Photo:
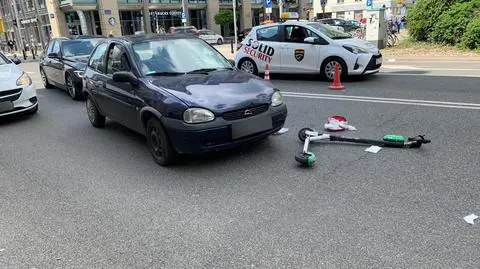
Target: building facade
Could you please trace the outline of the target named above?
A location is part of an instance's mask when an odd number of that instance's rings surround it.
[[[316,19],[321,19],[323,16],[327,18],[336,18],[348,20],[360,20],[363,16],[363,10],[367,9],[366,4],[367,0],[329,0],[325,7],[325,12],[324,14],[321,5],[319,1],[314,2],[314,11]],[[404,3],[407,7],[411,7],[414,3],[414,0],[372,0],[373,8],[380,8],[385,4],[386,9],[394,15],[399,15],[401,8]]]
[[[147,33],[154,33],[167,32],[171,26],[181,26],[182,0],[48,0],[46,4],[49,16],[52,34],[53,37],[71,35],[107,35],[112,34],[116,36],[133,34],[139,31]],[[214,16],[222,10],[232,10],[233,5],[232,0],[185,0],[187,25],[192,25],[200,29],[209,29],[227,36],[233,35],[233,24],[225,26],[215,25]],[[265,18],[263,0],[236,0],[238,19],[237,25],[239,30],[260,24]],[[283,11],[298,12],[303,19],[308,18],[309,14],[313,14],[312,0],[286,0]],[[278,19],[278,3],[273,0],[273,17]]]
[[[0,14],[3,24],[3,31],[0,35],[1,48],[5,51],[9,51],[9,49],[6,45],[9,40],[15,41],[15,50],[21,51],[24,47],[42,49],[43,47],[49,40],[51,31],[50,21],[48,13],[46,0],[0,0]]]

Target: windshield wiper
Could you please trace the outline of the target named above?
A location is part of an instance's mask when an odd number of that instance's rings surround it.
[[[203,68],[194,70],[187,72],[187,74],[191,74],[206,73],[213,71],[218,71],[216,70],[224,69],[233,70],[233,68],[227,67],[223,67],[219,68]]]
[[[150,72],[145,75],[147,76],[174,76],[183,75],[186,73],[182,72]]]

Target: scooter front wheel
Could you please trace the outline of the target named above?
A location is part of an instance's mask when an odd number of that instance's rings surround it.
[[[314,131],[313,129],[306,127],[308,128],[302,128],[298,133],[298,138],[303,142],[305,141],[307,136],[306,132],[309,131],[313,132]]]

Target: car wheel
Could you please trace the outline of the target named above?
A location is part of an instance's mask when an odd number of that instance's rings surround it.
[[[48,79],[42,67],[40,70],[40,73],[44,87],[45,88],[53,88],[53,84],[52,86],[48,81]]]
[[[91,123],[94,127],[99,128],[105,126],[106,117],[100,114],[100,113],[93,100],[91,96],[88,96],[86,101],[86,105],[87,115]]]
[[[171,144],[167,136],[163,127],[158,119],[152,116],[147,122],[146,131],[147,141],[149,150],[153,158],[156,163],[162,166],[167,166],[170,164],[172,164],[176,156],[176,153]]]
[[[247,73],[248,73],[259,76],[258,75],[258,69],[254,61],[250,59],[246,58],[244,58],[239,62],[238,67],[241,70]]]
[[[222,39],[220,37],[217,41],[217,45],[222,45],[223,43]]]
[[[334,58],[329,58],[324,61],[321,67],[321,73],[322,77],[329,81],[334,81],[335,69],[336,64],[339,64],[340,68],[339,67],[340,76],[342,80],[346,78],[347,77],[348,69],[345,63],[342,59],[337,57],[332,57]]]
[[[66,74],[65,79],[66,87],[68,92],[70,96],[73,100],[82,100],[83,98],[83,94],[81,90],[78,85],[74,83],[72,76],[70,74]]]

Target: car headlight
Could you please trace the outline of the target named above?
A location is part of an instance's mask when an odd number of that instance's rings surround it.
[[[31,79],[27,73],[23,72],[21,76],[18,78],[16,82],[17,86],[28,86],[32,84],[32,80]]]
[[[349,51],[355,54],[365,53],[369,53],[366,49],[359,47],[351,45],[344,45],[343,47]]]
[[[279,92],[281,91],[275,91],[272,96],[271,101],[271,105],[275,107],[275,106],[279,106],[279,105],[283,104],[283,97],[281,93]]]
[[[82,78],[83,78],[83,76],[84,72],[79,70],[75,71],[74,72],[74,73],[77,77]]]
[[[183,120],[187,123],[202,123],[212,121],[215,119],[215,115],[210,111],[206,109],[200,108],[191,108],[186,110],[183,114]]]

